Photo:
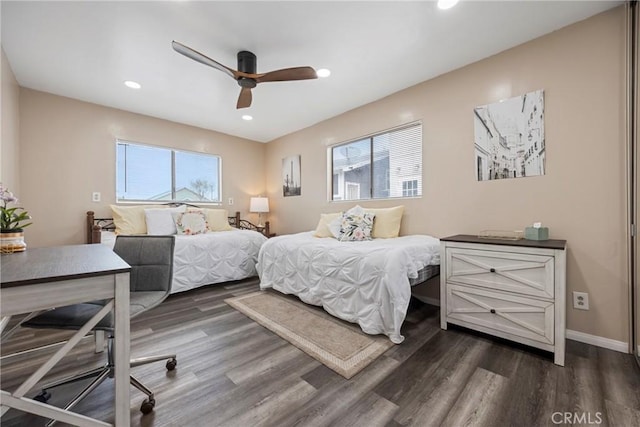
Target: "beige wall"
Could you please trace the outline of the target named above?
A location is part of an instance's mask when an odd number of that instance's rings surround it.
[[[20,183],[18,170],[19,158],[19,87],[5,53],[0,47],[1,65],[1,85],[0,94],[1,104],[0,127],[1,131],[0,140],[0,163],[1,167],[0,180],[5,187],[9,189],[20,197]]]
[[[239,210],[247,218],[250,197],[264,192],[264,144],[211,131],[23,88],[20,92],[20,143],[21,202],[33,217],[34,224],[25,230],[25,239],[29,247],[84,243],[85,231],[84,226],[85,212],[92,209],[99,215],[110,216],[109,204],[115,203],[115,138],[143,143],[222,155],[222,185],[223,207],[232,212]],[[90,200],[93,191],[101,192],[102,202],[96,204]],[[229,197],[235,198],[233,207],[226,204]]]
[[[626,342],[628,338],[628,292],[625,236],[624,41],[625,16],[623,6],[450,73],[444,75],[269,143],[266,151],[267,187],[273,211],[269,216],[275,233],[291,233],[315,228],[320,213],[346,209],[355,203],[331,203],[327,201],[327,145],[347,140],[416,120],[423,121],[423,198],[392,201],[362,202],[362,206],[391,206],[402,203],[406,206],[401,233],[421,233],[440,236],[463,233],[475,234],[484,229],[520,230],[537,220],[550,227],[551,238],[568,239],[568,299],[573,291],[587,291],[590,296],[590,311],[577,311],[567,305],[568,329]],[[482,182],[475,179],[473,107],[544,88],[547,162],[545,176]],[[283,156],[302,155],[302,196],[283,198],[281,188],[281,163]]]

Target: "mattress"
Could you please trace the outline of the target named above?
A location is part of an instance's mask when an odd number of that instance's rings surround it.
[[[413,278],[409,278],[409,282],[412,287],[420,284],[439,274],[440,272],[440,265],[428,265],[417,271],[417,277]]]
[[[175,242],[173,279],[171,293],[178,293],[206,285],[244,279],[257,275],[256,264],[260,248],[267,239],[264,235],[255,231],[234,229],[229,231],[213,232],[195,235],[175,235]],[[101,243],[113,247],[116,237],[115,233],[103,231],[101,237]]]
[[[410,281],[421,281],[418,273],[431,274],[439,264],[440,243],[437,238],[424,235],[416,235],[387,239],[377,239],[361,242],[340,242],[335,239],[314,237],[312,232],[275,237],[265,242],[260,250],[257,267],[261,289],[272,288],[283,293],[296,295],[304,302],[322,307],[331,314],[342,319],[359,324],[364,333],[388,335],[393,343],[400,343],[405,339],[400,333],[411,295]]]

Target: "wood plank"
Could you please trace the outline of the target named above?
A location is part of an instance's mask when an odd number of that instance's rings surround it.
[[[441,426],[447,426],[454,427],[472,425],[492,425],[495,419],[495,412],[504,398],[509,379],[478,367],[470,378],[462,392],[449,411]],[[477,392],[482,389],[481,393]]]
[[[335,427],[349,426],[350,427],[379,427],[387,426],[393,419],[394,414],[398,411],[398,406],[374,393],[367,393],[365,396],[350,407],[345,416],[335,419],[331,422],[330,426]]]
[[[316,396],[304,405],[286,414],[279,414],[278,418],[268,423],[273,426],[289,426],[293,425],[316,426],[328,426],[332,421],[340,419],[350,411],[350,407],[357,402],[362,395],[370,391],[383,379],[397,368],[399,363],[392,359],[382,356],[353,377],[359,380],[353,381],[343,379],[338,382],[331,382],[320,388]]]

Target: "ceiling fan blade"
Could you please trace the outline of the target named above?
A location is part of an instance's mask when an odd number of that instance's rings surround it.
[[[238,78],[237,71],[223,65],[199,52],[180,43],[172,40],[172,46],[175,51],[185,56],[202,64],[212,67],[221,71],[233,78],[236,79]]]
[[[252,101],[252,95],[251,88],[243,87],[241,90],[238,100],[237,105],[237,109],[246,108],[247,108],[251,105]]]
[[[264,74],[259,77],[255,78],[256,82],[261,83],[265,82],[280,81],[302,80],[311,79],[316,79],[317,75],[315,71],[312,67],[294,67],[296,68],[291,68],[272,71]]]

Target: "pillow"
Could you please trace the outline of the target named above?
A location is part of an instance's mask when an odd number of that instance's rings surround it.
[[[361,206],[357,205],[347,211],[342,213],[337,217],[332,220],[328,225],[329,231],[334,238],[340,240],[342,233],[343,218],[346,214],[356,217],[361,217],[365,212]]]
[[[228,211],[224,209],[204,209],[205,213],[209,231],[228,231],[233,229],[229,223],[228,216]]]
[[[367,208],[364,209],[365,212],[375,214],[375,218],[373,226],[372,235],[373,238],[394,238],[399,236],[401,222],[404,209],[403,205],[389,208],[379,208],[375,209]]]
[[[182,205],[174,208],[158,208],[144,209],[147,232],[148,235],[175,235],[177,232],[176,226],[172,216],[173,213],[180,213],[185,212],[186,206]]]
[[[147,232],[144,209],[155,206],[146,206],[142,205],[136,206],[124,206],[110,205],[112,212],[113,221],[116,228],[115,230],[116,234],[146,234]]]
[[[175,212],[172,214],[177,230],[177,234],[182,235],[193,235],[206,233],[208,230],[208,226],[205,213],[201,210],[188,210],[179,214]]]
[[[329,224],[333,221],[337,219],[342,217],[342,212],[337,212],[339,213],[334,213],[320,214],[320,219],[318,223],[317,227],[313,235],[316,237],[322,237],[320,238],[329,237],[335,237],[329,228]]]
[[[374,221],[375,214],[366,213],[363,208],[357,205],[333,220],[329,223],[328,228],[333,236],[340,241],[358,241],[371,240],[371,233]]]

